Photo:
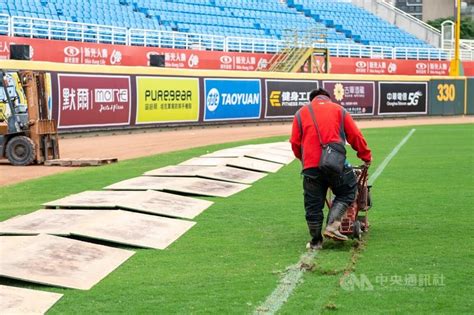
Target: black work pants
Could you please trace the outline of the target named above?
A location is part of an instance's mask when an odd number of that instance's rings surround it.
[[[311,175],[303,173],[304,177],[303,181],[304,197],[304,203],[306,214],[306,219],[311,236],[314,243],[322,239],[321,233],[324,217],[323,210],[328,188],[330,187],[335,196],[332,204],[341,203],[347,206],[351,204],[355,200],[357,187],[357,179],[351,167],[346,166],[341,176],[335,175],[330,176],[317,169],[312,169]]]

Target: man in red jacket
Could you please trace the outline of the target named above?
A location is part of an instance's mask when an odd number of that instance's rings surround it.
[[[342,174],[331,174],[323,171],[318,167],[322,150],[312,115],[318,124],[322,143],[338,142],[345,143],[346,140],[357,153],[358,157],[364,161],[365,165],[369,166],[372,158],[371,153],[363,136],[350,115],[343,107],[331,101],[329,93],[323,89],[311,91],[310,98],[311,103],[301,108],[295,115],[292,128],[291,142],[294,155],[302,162],[303,172],[304,203],[306,214],[306,219],[310,234],[312,238],[306,247],[313,249],[321,249],[323,238],[321,234],[324,216],[323,210],[327,191],[330,187],[335,196],[329,213],[329,217],[324,236],[339,240],[347,240],[347,237],[339,232],[342,217],[350,204],[355,200],[357,186],[356,177],[351,167],[346,163]]]

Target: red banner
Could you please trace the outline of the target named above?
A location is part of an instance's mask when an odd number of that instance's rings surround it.
[[[340,58],[334,57],[330,59],[330,73],[336,73],[359,74],[388,75],[423,75],[434,76],[443,75],[441,76],[449,75],[449,61],[421,60],[409,60],[387,59],[348,58]]]
[[[464,61],[462,63],[464,70],[464,75],[467,76],[473,76],[474,78],[474,61],[468,62]]]
[[[150,54],[165,54],[165,67],[172,68],[204,69],[221,70],[237,70],[254,71],[259,67],[265,69],[273,54],[245,53],[197,50],[173,49],[118,45],[88,43],[69,41],[50,40],[0,36],[0,60],[9,58],[9,44],[29,44],[32,48],[32,60],[80,64],[119,65],[132,66],[149,66]],[[330,72],[337,74],[365,74],[388,75],[415,75],[444,76],[449,75],[449,61],[423,60],[404,60],[330,57]],[[474,61],[463,62],[465,76],[474,76]]]
[[[84,127],[101,126],[126,125],[130,124],[131,97],[130,76],[80,75],[58,74],[59,111],[58,116],[58,128]]]
[[[273,55],[269,54],[243,53],[197,50],[173,49],[146,47],[118,45],[101,44],[66,41],[23,38],[0,36],[0,59],[9,59],[9,48],[10,44],[27,44],[31,46],[32,50],[32,60],[80,64],[116,65],[135,66],[149,66],[150,55],[155,54],[161,54],[165,55],[165,67],[172,68],[204,69],[227,70],[241,70],[252,71],[256,70],[258,66],[265,67]]]

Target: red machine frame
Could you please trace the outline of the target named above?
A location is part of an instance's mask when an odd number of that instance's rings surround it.
[[[372,201],[370,195],[370,190],[371,186],[368,185],[368,167],[364,166],[354,167],[354,171],[357,178],[357,191],[355,200],[348,208],[341,221],[341,225],[339,229],[340,233],[357,239],[361,239],[362,233],[367,232],[369,228],[368,211],[372,206]],[[326,199],[327,206],[330,208],[331,203]]]

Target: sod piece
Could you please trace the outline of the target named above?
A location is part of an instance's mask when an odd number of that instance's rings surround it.
[[[41,291],[22,288],[0,285],[0,309],[2,314],[5,315],[21,314],[36,315],[44,314],[50,308],[64,295],[61,294]]]
[[[243,156],[245,153],[255,150],[252,148],[248,148],[234,147],[236,148],[231,148],[219,150],[211,153],[206,154],[201,156],[203,158],[207,157],[212,158],[234,158]]]
[[[114,248],[44,234],[36,236],[0,236],[0,251],[2,255],[0,262],[0,276],[36,283],[84,290],[88,290],[133,255],[133,251]]]
[[[292,156],[286,155],[280,150],[281,151],[275,150],[264,150],[262,151],[253,151],[245,154],[246,157],[272,162],[282,164],[287,164],[291,163],[294,159],[294,157]]]
[[[152,214],[162,215],[189,219],[193,219],[213,204],[212,201],[203,200],[195,198],[168,193],[150,190],[150,191],[139,192],[141,197],[128,200],[121,200],[118,205],[119,208],[132,210]]]
[[[197,158],[192,158],[181,163],[179,164],[182,165],[203,166],[214,166],[225,165],[229,162],[233,161],[237,158],[231,158],[211,157],[195,157]]]
[[[215,167],[210,167],[203,170],[198,173],[199,178],[200,177],[218,180],[233,182],[247,184],[251,184],[257,181],[266,176],[266,174],[264,173],[246,170],[233,167],[221,166]]]
[[[241,157],[231,162],[228,162],[227,165],[230,166],[241,168],[249,170],[260,171],[262,172],[273,173],[277,172],[283,165],[281,164],[270,162],[252,158],[245,157]]]
[[[66,208],[79,208],[77,207],[86,208],[116,208],[119,200],[134,198],[137,192],[121,191],[111,191],[86,191],[76,194],[71,195],[66,197],[43,204],[46,208],[55,208],[59,207]]]
[[[251,186],[242,184],[219,181],[209,179],[199,178],[181,178],[181,180],[176,180],[166,185],[165,190],[184,193],[204,196],[219,197],[228,197],[237,193]]]
[[[17,235],[26,235],[49,234],[66,236],[70,234],[71,227],[87,217],[99,215],[103,211],[99,210],[69,210],[39,210],[32,213],[21,216],[15,217],[6,221],[0,222],[0,234]]]
[[[193,226],[196,222],[161,217],[119,210],[115,211],[109,211],[97,218],[93,218],[81,222],[73,227],[71,234],[79,236],[128,245],[147,248],[164,249],[176,240]]]
[[[172,165],[168,166],[149,171],[144,173],[145,176],[166,176],[177,177],[181,176],[186,177],[193,177],[198,175],[200,171],[212,166],[207,166],[185,165]]]
[[[129,190],[133,191],[134,190],[164,190],[166,185],[172,182],[177,179],[173,177],[159,177],[141,176],[122,181],[108,186],[103,189],[110,190]]]

